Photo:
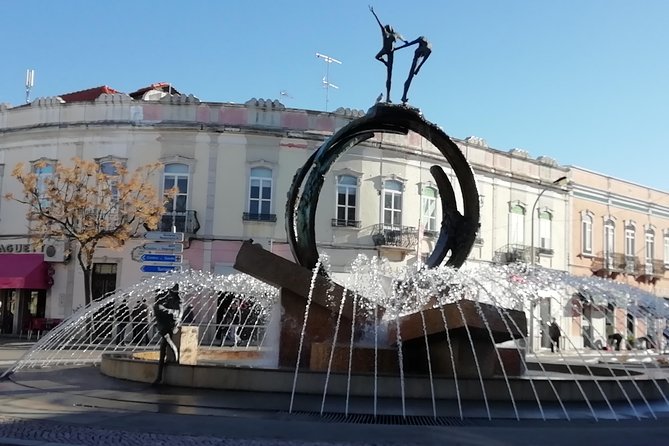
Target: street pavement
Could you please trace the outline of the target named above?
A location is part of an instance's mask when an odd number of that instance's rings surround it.
[[[625,417],[619,421],[500,421],[451,419],[440,425],[419,425],[346,423],[339,419],[323,419],[314,414],[290,414],[270,409],[269,401],[280,396],[230,392],[158,387],[116,380],[102,376],[95,367],[86,366],[57,369],[20,370],[8,381],[0,382],[0,445],[254,445],[400,445],[423,444],[456,445],[538,445],[545,446],[569,444],[644,445],[665,445],[669,436],[669,418],[636,420]],[[30,346],[16,339],[0,345],[0,361],[12,362]]]

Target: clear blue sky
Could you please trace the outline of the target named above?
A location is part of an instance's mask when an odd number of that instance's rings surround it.
[[[499,151],[522,147],[533,156],[547,155],[564,165],[576,165],[669,192],[669,86],[669,0],[449,0],[417,1],[377,0],[371,3],[384,23],[389,23],[408,40],[424,34],[432,43],[433,54],[413,83],[408,99],[453,137],[481,136]],[[27,67],[37,70],[32,97],[50,96],[106,84],[126,93],[154,82],[170,82],[180,91],[194,94],[203,101],[244,102],[251,98],[279,98],[282,90],[291,95],[280,99],[290,108],[325,109],[325,92],[321,85],[326,63],[314,56],[317,51],[341,60],[343,65],[331,65],[329,80],[341,88],[330,91],[329,111],[339,107],[367,109],[385,88],[385,67],[372,58],[381,47],[381,34],[365,1],[344,0],[166,1],[3,0],[0,4],[2,15],[0,101],[19,105],[24,99],[24,78]],[[414,49],[407,49],[396,56],[394,89],[391,98],[398,102]]]

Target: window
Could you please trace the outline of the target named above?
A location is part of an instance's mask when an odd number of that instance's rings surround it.
[[[385,226],[397,227],[402,225],[402,195],[403,185],[400,181],[390,180],[385,182],[384,187],[383,200],[383,222]]]
[[[645,233],[645,257],[647,265],[651,265],[654,257],[654,240],[655,234],[653,229],[647,229]]]
[[[356,216],[357,194],[357,185],[358,181],[356,177],[349,175],[339,175],[337,178],[337,192],[336,215],[336,222],[335,226],[357,226]]]
[[[437,193],[435,189],[431,187],[426,187],[422,189],[421,201],[422,203],[422,222],[423,228],[427,231],[436,231],[437,229],[436,215],[437,207]]]
[[[524,231],[525,233],[524,225],[525,207],[521,204],[517,203],[511,205],[509,212],[509,244],[516,245],[524,245]]]
[[[166,213],[163,217],[160,229],[168,231],[175,227],[178,232],[186,232],[186,220],[189,189],[189,165],[180,163],[171,163],[164,166],[164,173],[163,190],[166,196],[166,203],[165,207]],[[168,195],[168,191],[173,189],[177,190],[174,196]]]
[[[604,224],[604,256],[606,263],[607,268],[613,268],[613,255],[615,251],[615,224],[613,220],[607,219]]]
[[[664,263],[665,265],[669,265],[669,231],[666,231],[664,237]]]
[[[49,181],[53,176],[55,171],[53,163],[45,160],[39,160],[34,165],[34,169],[37,176],[37,189],[39,196],[40,207],[45,208],[49,206],[50,202],[47,196],[47,189]]]
[[[272,184],[272,170],[264,167],[253,167],[250,172],[250,191],[248,213],[249,220],[271,220]]]
[[[547,250],[551,250],[552,215],[551,212],[547,210],[540,211],[538,215],[539,231],[539,241],[538,245],[540,249]]]
[[[592,229],[593,219],[591,213],[586,213],[582,215],[582,219],[581,224],[582,228],[581,232],[582,244],[582,254],[592,254]]]
[[[106,159],[99,162],[99,170],[102,174],[106,175],[108,180],[106,186],[108,186],[111,192],[111,199],[109,216],[113,218],[117,215],[119,198],[118,183],[118,179],[119,173],[118,169],[119,165],[123,161]]]
[[[634,257],[636,252],[635,243],[635,227],[633,223],[628,223],[625,227],[625,257]]]

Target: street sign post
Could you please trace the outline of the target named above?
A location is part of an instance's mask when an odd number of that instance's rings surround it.
[[[153,231],[149,231],[144,234],[144,238],[150,240],[163,241],[180,242],[184,241],[184,232],[175,232]]]
[[[180,265],[176,265],[172,264],[172,265],[167,264],[165,265],[143,264],[140,269],[143,273],[163,273],[170,272],[176,270],[182,266]]]
[[[158,252],[175,253],[175,254],[183,252],[183,243],[173,243],[155,242],[152,243],[146,243],[142,245],[142,249],[146,252]]]
[[[178,254],[155,254],[147,253],[141,255],[140,260],[143,262],[157,262],[178,263],[182,263],[182,255]]]

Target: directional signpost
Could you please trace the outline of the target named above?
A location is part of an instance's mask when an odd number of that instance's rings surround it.
[[[134,249],[133,252],[133,259],[142,262],[140,269],[142,273],[166,273],[180,269],[183,261],[183,247],[184,233],[178,232],[151,231],[144,234],[144,238],[152,241]]]

